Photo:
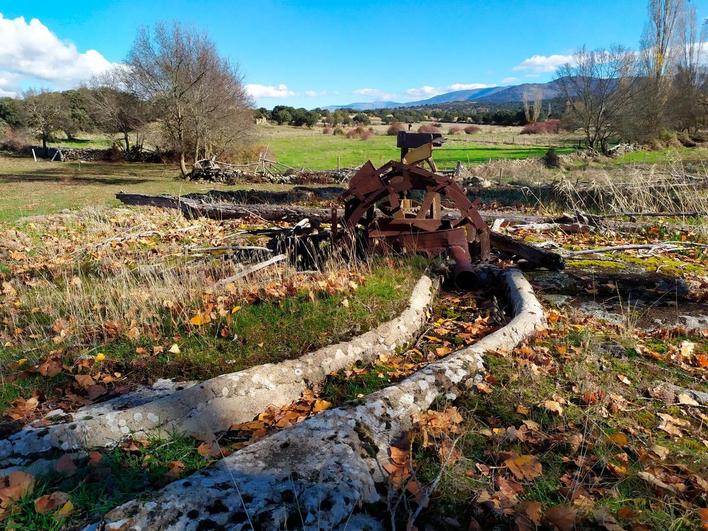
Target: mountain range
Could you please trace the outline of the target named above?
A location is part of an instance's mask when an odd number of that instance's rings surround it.
[[[539,90],[544,100],[552,99],[561,96],[561,81],[556,79],[545,83],[530,83],[508,86],[500,86],[475,89],[454,91],[434,96],[426,99],[408,102],[381,101],[371,102],[360,102],[343,105],[334,105],[325,108],[329,110],[345,109],[360,110],[371,110],[385,108],[419,107],[429,105],[436,105],[457,102],[473,102],[483,104],[498,104],[522,102],[524,93],[528,94],[531,100]]]

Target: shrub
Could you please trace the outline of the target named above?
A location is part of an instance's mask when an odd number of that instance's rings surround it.
[[[524,126],[519,134],[557,134],[560,129],[560,120],[556,119],[553,119],[542,122],[538,122],[530,123]]]
[[[4,148],[14,152],[19,152],[31,145],[31,140],[26,130],[14,128],[3,124],[4,125],[0,125],[0,146],[4,147]]]
[[[332,134],[333,130],[331,127],[327,126],[325,126],[324,128],[323,126],[322,132],[323,134],[328,135]]]
[[[346,132],[346,137],[350,139],[357,138],[362,139],[360,140],[365,140],[371,137],[374,133],[373,128],[369,127],[368,129],[362,126],[358,126]]]
[[[354,123],[361,125],[369,125],[371,122],[370,118],[367,114],[361,113],[357,113],[353,118]]]
[[[339,127],[335,127],[332,133],[334,135],[342,136],[345,135],[345,132],[343,128]]]
[[[423,124],[418,128],[418,132],[421,133],[436,133],[440,132],[439,128],[433,124]]]
[[[471,134],[478,133],[482,131],[481,127],[480,127],[476,125],[469,125],[464,128],[465,135],[466,134]]]
[[[560,158],[554,148],[550,148],[545,154],[542,158],[544,165],[549,168],[560,168]]]
[[[405,131],[407,130],[407,126],[401,122],[393,122],[388,128],[386,134],[390,136],[395,136],[401,131]]]
[[[453,135],[460,134],[464,129],[460,126],[453,126],[448,129],[448,133],[449,135]]]

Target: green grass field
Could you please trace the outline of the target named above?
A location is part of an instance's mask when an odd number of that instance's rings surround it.
[[[0,156],[0,222],[11,222],[23,216],[55,213],[65,209],[99,205],[119,205],[114,195],[120,191],[150,194],[182,194],[219,189],[253,188],[252,183],[228,187],[211,183],[194,183],[179,178],[179,169],[176,165],[128,163],[121,162],[115,163],[92,162],[88,163],[70,162],[65,163],[42,161],[35,162],[30,158]],[[262,185],[258,188],[282,189],[283,185]]]
[[[270,126],[258,142],[266,146],[278,162],[297,168],[306,168],[318,170],[333,169],[338,167],[355,167],[370,159],[374,165],[379,166],[390,160],[400,158],[400,152],[396,147],[396,140],[394,136],[380,135],[373,136],[366,140],[350,139],[343,136],[323,135],[319,129],[310,131],[294,128],[277,128]],[[442,147],[435,150],[434,158],[439,168],[444,169],[454,168],[458,160],[465,164],[482,163],[499,159],[514,159],[543,156],[548,148],[543,146],[536,146],[475,144],[472,138],[449,138]],[[560,148],[559,153],[571,152],[573,148]]]

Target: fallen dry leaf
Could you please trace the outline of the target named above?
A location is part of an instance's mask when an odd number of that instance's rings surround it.
[[[533,480],[542,474],[542,465],[534,455],[522,455],[517,457],[507,459],[503,462],[510,470],[517,480]]]
[[[202,456],[215,458],[221,456],[221,452],[219,447],[216,442],[203,442],[198,446],[197,451]]]
[[[623,447],[627,446],[628,442],[628,438],[624,433],[620,432],[616,432],[608,436],[607,439],[614,444],[618,446]]]
[[[700,405],[696,400],[692,398],[689,394],[685,393],[680,393],[678,396],[678,402],[683,405],[696,406],[696,407]]]
[[[560,531],[571,531],[574,529],[575,525],[577,510],[574,508],[564,505],[557,505],[547,510],[543,519],[554,526]]]
[[[65,518],[69,516],[73,511],[74,507],[73,503],[69,500],[54,514],[59,518]]]
[[[35,478],[30,474],[23,471],[13,471],[8,475],[0,478],[0,501],[4,505],[18,500],[30,493],[33,489],[35,484]]]
[[[543,402],[543,406],[546,410],[550,411],[559,415],[563,415],[563,408],[559,402],[555,400],[547,400]]]
[[[60,491],[56,491],[50,494],[41,496],[34,501],[34,507],[36,512],[40,514],[44,514],[55,511],[57,508],[62,507],[69,501],[69,496],[67,493]]]

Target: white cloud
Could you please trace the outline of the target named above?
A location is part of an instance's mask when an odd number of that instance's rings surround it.
[[[506,77],[501,80],[501,84],[506,85],[506,84],[510,84],[518,81],[518,79],[517,77],[509,76],[510,77]]]
[[[245,87],[249,95],[255,99],[264,98],[284,98],[294,96],[295,92],[289,89],[286,84],[282,84],[277,85],[247,84]]]
[[[353,93],[372,99],[375,101],[386,100],[390,100],[396,98],[396,94],[386,92],[382,90],[373,88],[361,88],[353,91]]]
[[[573,55],[554,54],[549,56],[539,55],[535,55],[522,61],[519,65],[513,67],[513,71],[525,71],[532,74],[551,73],[555,71],[564,64],[573,62]]]
[[[0,91],[7,93],[19,92],[21,80],[41,80],[61,88],[75,86],[115,66],[96,50],[79,51],[73,43],[61,40],[46,26],[37,19],[31,19],[28,23],[23,16],[7,20],[0,12]]]
[[[328,92],[325,90],[318,91],[314,90],[306,90],[305,92],[304,90],[304,95],[308,97],[319,97],[328,95]]]
[[[407,89],[405,93],[407,97],[416,99],[427,98],[455,91],[466,90],[470,90],[484,88],[491,86],[491,85],[480,83],[454,83],[445,87],[435,87],[426,85],[422,87]]]

